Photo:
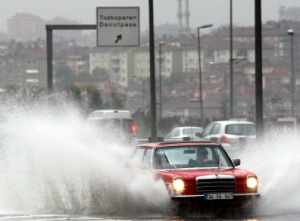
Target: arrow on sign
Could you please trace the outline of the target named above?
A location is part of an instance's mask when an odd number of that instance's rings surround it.
[[[122,34],[118,34],[120,35],[117,35],[115,42],[115,44],[119,43],[122,39]]]

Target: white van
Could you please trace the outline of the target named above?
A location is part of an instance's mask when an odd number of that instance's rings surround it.
[[[131,112],[128,110],[96,110],[89,114],[87,121],[92,123],[107,131],[111,130],[111,134],[119,136],[121,135],[121,137],[125,136],[127,138],[132,141],[132,140],[137,134],[139,129],[138,126],[133,120]]]

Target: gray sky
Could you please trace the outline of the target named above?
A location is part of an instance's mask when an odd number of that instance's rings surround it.
[[[148,0],[87,0],[83,1],[65,0],[2,0],[0,10],[0,30],[6,30],[6,19],[18,12],[29,12],[40,16],[43,18],[48,19],[56,16],[60,16],[77,20],[83,23],[95,23],[95,8],[98,6],[115,6],[119,5],[126,6],[140,6],[141,8],[142,29],[146,29],[148,15],[147,12],[147,6]],[[216,25],[224,24],[228,23],[228,7],[229,0],[190,0],[191,16],[191,25],[194,26],[208,23],[212,23]],[[155,13],[156,24],[169,23],[173,23],[177,22],[176,16],[177,10],[177,0],[154,0],[156,10]],[[234,0],[234,16],[235,24],[249,25],[253,25],[254,5],[254,0]],[[279,6],[300,6],[300,0],[262,0],[263,4],[263,16],[264,20],[274,19],[278,19],[278,10]]]

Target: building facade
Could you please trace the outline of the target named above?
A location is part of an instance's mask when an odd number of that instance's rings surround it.
[[[45,32],[45,26],[46,22],[40,17],[32,14],[26,13],[17,13],[17,14],[13,16],[7,20],[7,25],[8,35],[12,38],[18,41],[32,41],[38,39],[44,39],[46,35]]]

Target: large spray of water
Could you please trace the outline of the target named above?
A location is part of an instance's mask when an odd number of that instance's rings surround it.
[[[62,105],[58,108],[47,105],[23,106],[7,105],[6,109],[1,111],[0,132],[0,212],[5,213],[13,212],[22,213],[53,213],[102,214],[120,214],[144,211],[148,208],[154,209],[167,207],[169,198],[163,184],[153,180],[152,174],[127,164],[134,147],[118,143],[118,138],[107,131],[102,131],[89,125],[76,108],[69,105]],[[298,172],[300,168],[300,153],[298,149],[300,145],[300,135],[277,131],[269,134],[265,140],[246,147],[241,156],[243,167],[256,172],[260,178],[261,190],[262,195],[259,206],[259,214],[273,214],[295,212],[300,212],[300,201],[299,196],[300,176]]]
[[[299,149],[300,145],[300,135],[295,131],[280,130],[272,131],[272,128],[264,139],[264,140],[253,145],[253,144],[246,147],[244,152],[241,157],[243,162],[243,167],[248,168],[257,173],[260,179],[260,188],[261,196],[258,207],[258,214],[263,215],[279,215],[293,212],[300,213],[300,200],[299,196],[300,192],[300,173],[298,172],[300,169],[300,153]]]
[[[0,127],[0,211],[24,213],[60,213],[95,214],[117,214],[129,212],[138,212],[146,208],[159,208],[168,203],[168,196],[163,184],[154,181],[152,175],[133,166],[127,165],[134,147],[118,143],[118,138],[106,131],[102,131],[89,125],[76,109],[67,105],[57,108],[39,105],[28,108],[11,106],[2,112]]]

